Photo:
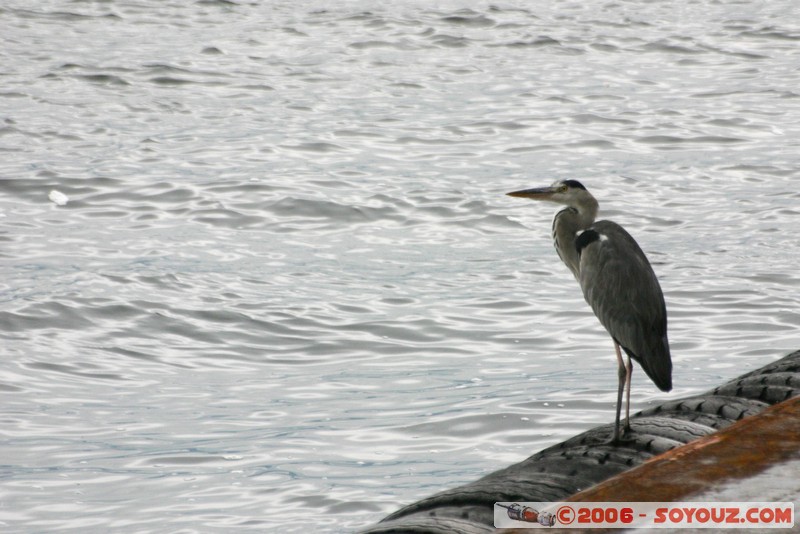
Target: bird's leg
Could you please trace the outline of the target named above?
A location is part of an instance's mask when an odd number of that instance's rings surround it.
[[[614,433],[612,441],[615,444],[619,442],[620,434],[620,420],[623,391],[627,378],[628,374],[626,366],[624,365],[620,350],[619,344],[614,339],[614,344],[618,365],[618,390],[616,412]]]
[[[633,369],[630,357],[628,356],[626,360],[626,404],[626,414],[624,428],[624,432],[631,430],[630,421],[630,399],[631,389],[632,369]]]

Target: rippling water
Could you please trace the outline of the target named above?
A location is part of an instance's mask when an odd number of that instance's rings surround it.
[[[402,504],[478,477],[613,417],[616,376],[612,345],[549,243],[550,222],[556,208],[505,197],[504,192],[566,178],[581,179],[600,200],[602,215],[627,225],[651,258],[666,293],[675,368],[673,393],[663,395],[639,373],[632,394],[633,408],[702,391],[798,348],[800,319],[797,224],[800,207],[800,8],[793,0],[685,3],[475,2],[245,2],[9,1],[0,8],[2,71],[0,145],[0,328],[4,337],[0,365],[0,526],[6,531],[200,532],[237,530],[338,532],[366,526]]]

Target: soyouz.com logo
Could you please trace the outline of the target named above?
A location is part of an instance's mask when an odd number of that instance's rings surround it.
[[[579,503],[565,502],[497,502],[494,508],[494,525],[498,528],[614,528],[626,527],[647,528],[676,528],[683,527],[716,529],[725,528],[766,528],[789,529],[794,527],[794,504],[790,502],[635,502],[628,503],[612,502]]]

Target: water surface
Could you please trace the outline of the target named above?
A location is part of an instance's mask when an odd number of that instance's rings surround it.
[[[669,310],[675,390],[664,395],[638,372],[631,397],[634,409],[703,391],[797,349],[800,312],[797,241],[800,128],[800,11],[793,1],[717,3],[470,3],[280,2],[10,2],[0,8],[2,71],[0,149],[0,327],[2,331],[0,523],[5,531],[206,532],[238,530],[340,532],[367,526],[401,505],[476,478],[613,418],[616,382],[613,347],[549,242],[554,208],[504,196],[504,192],[568,178],[580,179],[600,200],[602,215],[626,225],[649,255],[664,289]]]

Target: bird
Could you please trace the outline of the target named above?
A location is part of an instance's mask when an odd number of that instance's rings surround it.
[[[616,413],[612,444],[620,443],[620,420],[623,389],[627,388],[626,413],[622,437],[630,430],[630,387],[633,367],[630,359],[637,362],[656,386],[664,392],[672,390],[672,364],[667,332],[667,310],[662,290],[655,273],[645,254],[631,235],[619,224],[606,220],[596,221],[599,203],[581,182],[570,179],[557,181],[550,186],[527,189],[507,193],[508,196],[547,201],[567,206],[555,215],[552,227],[554,245],[559,257],[572,273],[580,285],[585,299],[613,340],[618,366],[618,384]],[[624,363],[620,347],[627,355]]]

